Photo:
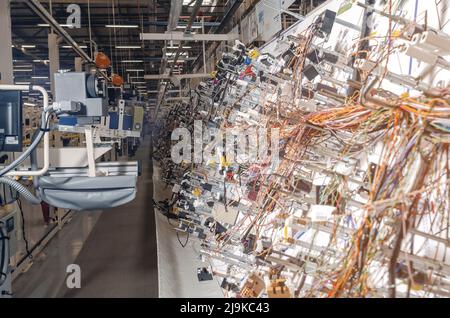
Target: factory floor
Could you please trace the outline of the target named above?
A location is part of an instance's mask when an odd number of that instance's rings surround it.
[[[177,233],[174,229],[176,222],[170,221],[161,213],[156,213],[156,226],[158,246],[159,297],[164,298],[223,298],[224,296],[220,286],[220,278],[215,278],[212,280],[199,282],[197,275],[197,268],[208,267],[209,264],[201,259],[199,252],[201,248],[201,241],[189,238],[181,232],[177,238]],[[161,201],[172,196],[171,188],[161,181],[161,169],[155,162],[153,171],[154,193],[154,200]],[[186,245],[184,248],[181,243]]]
[[[142,162],[142,174],[138,181],[138,191],[136,199],[132,202],[124,206],[105,211],[81,212],[75,213],[70,223],[65,226],[34,261],[30,269],[25,273],[20,275],[13,283],[13,292],[16,297],[158,297],[157,240],[156,242],[155,214],[152,203],[153,185],[152,179],[153,167],[151,157],[151,140],[148,136],[143,142],[134,159]],[[65,283],[66,269],[69,264],[76,264],[80,266],[81,272],[81,289],[68,289]]]

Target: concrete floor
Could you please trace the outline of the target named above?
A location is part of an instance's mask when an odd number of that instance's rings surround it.
[[[101,212],[83,212],[85,213],[75,214],[68,224],[59,232],[56,235],[45,248],[33,261],[31,266],[28,271],[20,275],[13,283],[13,289],[14,297],[19,298],[29,297],[30,298],[40,298],[45,297],[52,298],[57,297],[62,287],[65,283],[67,265],[75,263],[76,258],[82,249],[84,243],[101,216]],[[40,222],[38,228],[43,228]]]
[[[32,267],[13,282],[13,290],[16,297],[158,297],[157,246],[156,241],[155,216],[151,200],[153,191],[151,151],[151,139],[147,137],[138,151],[135,160],[139,160],[142,165],[142,174],[138,181],[138,191],[136,199],[127,205],[105,211],[87,212],[79,212],[75,214],[72,221],[68,224],[62,230],[35,259]],[[65,284],[66,274],[66,269],[69,264],[78,264],[81,269],[81,289],[68,289]]]
[[[158,241],[158,261],[159,283],[159,294],[161,298],[224,298],[219,282],[215,279],[208,281],[199,282],[197,276],[197,268],[209,266],[200,259],[198,251],[200,246],[200,241],[191,238],[185,248],[181,246],[172,225],[170,225],[166,217],[160,213],[156,213],[156,225]],[[161,180],[160,175],[160,168],[155,165],[153,178],[154,184],[154,200],[160,201],[171,196],[171,188],[167,187]],[[180,233],[180,239],[184,244],[185,236]],[[171,222],[175,225],[175,220]]]
[[[96,225],[89,236],[75,261],[80,266],[82,273],[82,289],[67,289],[64,285],[58,296],[65,297],[147,297],[158,298],[157,246],[156,241],[154,209],[151,201],[153,190],[152,176],[153,166],[151,156],[151,141],[148,137],[143,142],[134,159],[139,160],[142,166],[142,174],[138,182],[138,191],[136,199],[127,205],[111,209],[103,212]]]

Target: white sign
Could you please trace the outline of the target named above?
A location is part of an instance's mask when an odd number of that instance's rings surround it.
[[[283,10],[287,10],[294,2],[294,0],[262,0],[255,6],[256,14],[257,24],[259,39],[266,42],[272,39],[272,37],[276,34],[282,29],[281,16]]]

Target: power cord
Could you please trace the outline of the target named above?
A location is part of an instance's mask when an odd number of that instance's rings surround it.
[[[173,218],[177,218],[177,217],[169,212],[170,211],[170,207],[175,203],[170,204],[169,202],[156,202],[153,198],[152,200],[153,204],[155,208],[161,212],[167,219],[167,221],[171,226],[175,226],[175,225],[171,223],[170,219]],[[188,245],[190,235],[187,231],[187,235],[185,243],[182,243],[178,232],[176,233],[177,239],[178,241],[183,248],[184,248]],[[161,205],[165,205],[164,207]],[[176,202],[176,201],[177,200],[173,201]]]
[[[187,245],[189,241],[190,236],[189,232],[186,232],[187,234],[186,240],[184,244],[181,242],[180,237],[178,232],[176,233],[178,241],[183,248],[185,248]]]
[[[0,235],[1,247],[0,268],[0,286],[2,286],[5,282],[8,276],[9,254],[9,238],[6,231],[4,222],[0,222]]]
[[[25,244],[26,253],[27,253],[26,257],[28,257],[31,259],[33,258],[31,254],[31,252],[29,248],[29,243],[26,237],[25,222],[24,212],[22,206],[21,200],[19,198],[17,201],[21,215],[22,220],[21,224],[22,232],[22,237]]]

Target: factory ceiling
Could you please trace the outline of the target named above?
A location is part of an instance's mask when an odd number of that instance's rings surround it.
[[[142,76],[146,74],[160,74],[162,62],[170,64],[178,48],[178,44],[167,41],[140,41],[141,32],[164,33],[170,28],[177,31],[184,31],[196,4],[196,0],[119,0],[40,0],[41,4],[91,58],[96,49],[107,54],[111,59],[114,73],[118,73],[125,78]],[[27,1],[18,1],[12,0],[11,5],[14,65],[16,81],[35,81],[40,80],[39,84],[49,83],[44,78],[49,75],[48,62],[48,34],[53,31],[44,20],[34,12]],[[199,32],[203,25],[206,33],[215,32],[226,17],[227,10],[237,1],[215,0],[203,0],[192,25],[191,33]],[[183,73],[192,66],[197,56],[201,55],[202,47],[201,42],[190,42],[183,46],[181,54],[173,71]],[[69,44],[62,41],[60,47],[60,69],[74,69],[74,59],[78,55]],[[79,29],[67,27],[71,4],[77,4],[81,10]],[[148,90],[157,89],[158,81],[148,81],[147,86]],[[132,70],[144,70],[139,73]]]

